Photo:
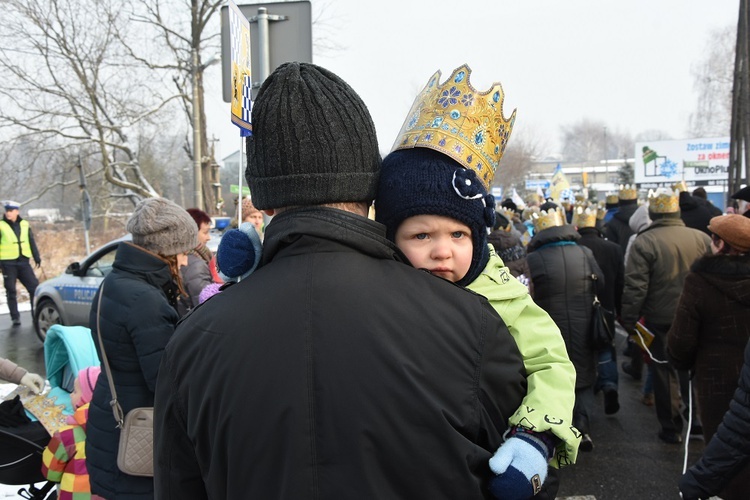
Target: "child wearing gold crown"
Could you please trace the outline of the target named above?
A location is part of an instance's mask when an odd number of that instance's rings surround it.
[[[486,193],[514,122],[503,119],[502,111],[502,90],[498,84],[486,93],[478,93],[468,83],[468,66],[462,66],[453,73],[446,84],[438,86],[439,71],[435,74],[415,102],[393,150],[383,161],[375,206],[376,220],[385,224],[388,238],[395,242],[414,266],[473,290],[487,298],[507,325],[524,359],[528,389],[522,405],[509,419],[510,429],[503,444],[489,461],[490,468],[496,474],[490,483],[490,490],[497,497],[507,499],[529,498],[541,491],[550,464],[555,467],[574,463],[581,435],[571,424],[574,401],[575,372],[558,329],[547,313],[534,303],[524,285],[515,279],[487,241],[487,234],[494,221],[494,198]]]

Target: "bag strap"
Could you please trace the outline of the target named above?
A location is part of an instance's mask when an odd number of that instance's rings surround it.
[[[594,296],[593,305],[597,305],[600,302],[597,295],[596,290],[597,283],[598,277],[596,273],[591,273],[591,278],[594,282]]]
[[[104,287],[104,281],[103,281],[99,291],[99,295],[97,307],[97,335],[102,359],[105,369],[109,386],[111,392],[112,398],[110,405],[113,411],[114,418],[117,423],[116,427],[122,429],[124,422],[124,416],[122,408],[117,399],[117,395],[108,359],[105,351],[101,333],[100,323],[99,319],[101,315],[101,306]]]

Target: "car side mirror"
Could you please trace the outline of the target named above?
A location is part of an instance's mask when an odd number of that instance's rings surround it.
[[[66,274],[70,274],[77,275],[80,270],[80,263],[78,262],[74,262],[67,266],[67,267],[65,271]]]

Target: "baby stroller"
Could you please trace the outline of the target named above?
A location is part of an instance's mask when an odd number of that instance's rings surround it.
[[[56,498],[56,483],[46,481],[41,472],[42,466],[42,454],[51,437],[49,430],[26,408],[26,414],[32,422],[13,427],[0,426],[0,484],[13,485],[30,485],[26,488],[22,488],[17,492],[22,498],[40,500]],[[73,391],[75,378],[79,371],[89,366],[99,366],[99,361],[89,328],[80,327],[67,327],[60,325],[54,325],[48,330],[44,345],[45,368],[51,390],[45,394],[46,398],[53,401],[57,407],[64,406],[62,413],[70,416],[73,411],[69,394]],[[46,482],[40,489],[34,484]]]

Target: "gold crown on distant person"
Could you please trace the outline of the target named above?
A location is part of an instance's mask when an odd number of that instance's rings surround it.
[[[579,205],[574,211],[572,220],[572,224],[580,228],[584,227],[595,227],[598,212],[596,207],[590,208],[585,208]]]
[[[620,184],[618,194],[619,200],[637,200],[637,190],[636,185],[626,184],[621,186]]]
[[[596,216],[597,220],[603,220],[607,212],[605,202],[599,201],[597,204],[597,214]]]
[[[688,190],[687,186],[684,180],[681,181],[677,183],[675,183],[672,187],[672,189],[677,191],[680,192],[687,192]]]
[[[606,195],[606,203],[612,205],[618,204],[619,202],[619,197],[617,193],[608,192]]]
[[[668,188],[659,188],[655,191],[650,189],[648,193],[649,211],[653,213],[674,213],[679,212],[679,191]]]
[[[506,232],[510,232],[513,226],[514,217],[517,216],[516,212],[511,209],[507,207],[502,207],[496,211],[506,218],[510,223],[504,228]]]
[[[537,232],[554,227],[565,225],[565,218],[564,214],[560,208],[555,209],[551,209],[547,211],[543,210],[537,213],[532,213],[531,218],[534,228]]]
[[[446,154],[468,169],[474,170],[486,189],[490,188],[515,122],[516,109],[508,120],[503,113],[504,92],[500,83],[496,82],[486,92],[478,92],[469,82],[471,69],[465,64],[454,70],[447,82],[440,84],[441,71],[437,71],[429,80],[425,87],[416,98],[396,139],[392,151],[420,147],[430,148]]]

